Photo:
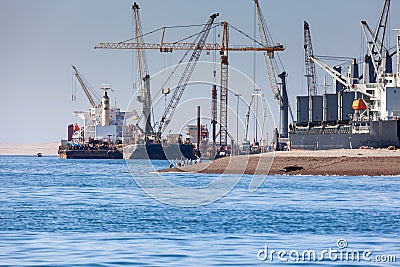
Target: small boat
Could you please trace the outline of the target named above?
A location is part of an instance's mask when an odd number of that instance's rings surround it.
[[[39,151],[36,155],[38,156],[36,157],[42,157],[42,153],[40,152]]]

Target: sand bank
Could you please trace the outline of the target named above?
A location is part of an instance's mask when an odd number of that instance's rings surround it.
[[[207,173],[218,174],[236,174],[240,173],[249,174],[278,174],[301,175],[337,175],[360,176],[400,175],[400,150],[374,149],[355,149],[353,150],[306,151],[293,151],[269,153],[258,155],[229,157],[220,159],[210,162],[206,162],[181,168],[173,168],[161,171],[171,171]]]

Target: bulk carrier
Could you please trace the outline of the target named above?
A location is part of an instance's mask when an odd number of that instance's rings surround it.
[[[373,33],[366,21],[360,21],[368,48],[368,53],[365,57],[363,70],[360,76],[359,65],[354,58],[346,75],[341,74],[341,66],[331,67],[316,57],[310,56],[311,60],[327,72],[333,79],[335,86],[335,93],[319,95],[297,96],[297,121],[290,125],[289,137],[291,149],[301,149],[314,150],[369,147],[380,148],[386,148],[390,146],[400,147],[400,30],[397,35],[395,51],[384,46],[384,42],[386,31],[386,25],[389,13],[390,0],[386,0],[377,28]],[[396,56],[396,65],[393,69],[393,60]]]
[[[111,107],[109,97],[107,91],[112,89],[108,85],[104,84],[102,88],[104,92],[101,103],[97,104],[84,81],[75,66],[72,66],[75,74],[91,104],[91,108],[87,111],[73,111],[74,114],[83,120],[83,126],[79,126],[77,123],[68,125],[68,135],[67,140],[62,140],[58,150],[59,157],[69,159],[123,159],[122,149],[123,125],[127,113],[122,111],[117,107]]]
[[[76,77],[91,104],[91,108],[87,111],[73,111],[74,115],[78,116],[84,122],[81,127],[77,123],[68,125],[68,138],[61,141],[58,152],[60,158],[75,159],[152,159],[160,160],[173,159],[196,159],[199,157],[194,148],[193,144],[187,140],[182,143],[182,135],[178,134],[169,134],[166,139],[161,139],[158,141],[148,135],[144,134],[139,125],[126,124],[126,121],[133,118],[137,120],[139,116],[135,110],[131,112],[123,112],[118,107],[110,105],[110,100],[107,91],[111,90],[110,86],[104,84],[101,89],[104,91],[101,101],[94,101],[95,91],[91,90],[89,86],[78,71],[75,66],[72,66]]]

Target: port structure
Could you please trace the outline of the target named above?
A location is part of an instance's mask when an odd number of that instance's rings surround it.
[[[280,137],[284,138],[288,138],[288,112],[290,112],[291,118],[294,122],[294,118],[292,110],[289,104],[287,93],[286,82],[287,73],[285,71],[278,75],[281,80],[281,88],[277,80],[277,76],[275,68],[276,63],[274,59],[274,50],[270,51],[263,51],[265,65],[269,83],[270,88],[274,96],[278,103],[280,110]],[[264,15],[263,14],[258,0],[254,0],[256,7],[256,13],[259,33],[261,45],[265,47],[270,47],[270,45],[274,43],[270,34],[269,33]]]
[[[152,105],[150,89],[150,76],[149,74],[147,60],[145,52],[143,49],[136,49],[136,57],[138,74],[139,84],[139,92],[138,100],[142,105],[142,113],[136,125],[140,130],[139,124],[142,118],[145,117],[145,127],[144,132],[146,136],[153,135],[154,131],[151,124],[151,107]],[[139,11],[140,7],[135,1],[132,8],[134,15],[134,38],[136,43],[140,44],[144,43],[141,23]]]
[[[387,26],[387,22],[389,17],[390,6],[391,0],[385,0],[384,6],[381,13],[376,30],[373,32],[366,21],[362,19],[361,24],[368,48],[369,55],[367,55],[368,59],[367,61],[372,61],[373,68],[374,72],[373,75],[368,75],[374,77],[369,77],[370,82],[376,82],[376,77],[379,73],[381,71],[385,73],[389,73],[392,71],[386,64],[382,64],[384,56],[383,55],[384,44]],[[386,51],[386,61],[394,55],[389,55],[387,48]]]
[[[228,24],[225,20],[223,23],[222,47],[222,49],[220,52],[220,80],[221,78],[220,87],[220,146],[223,147],[227,146],[228,142],[227,141],[228,132],[227,130],[228,116],[227,111],[228,113],[228,90],[229,86],[228,81],[228,70],[229,66],[228,57],[228,50],[226,49],[229,45],[229,35]]]
[[[222,44],[214,43],[206,43],[207,36],[218,14],[213,14],[201,32],[198,43],[182,42],[164,42],[165,27],[164,29],[160,43],[145,43],[142,38],[135,38],[135,42],[101,42],[93,48],[98,49],[135,50],[141,51],[141,57],[143,61],[144,50],[158,50],[163,53],[171,53],[175,50],[193,51],[182,76],[176,87],[160,121],[156,135],[160,139],[163,132],[167,127],[178,104],[202,51],[220,51],[220,133],[220,147],[228,146],[227,137],[233,138],[227,131],[228,118],[227,114],[228,100],[228,71],[229,67],[228,52],[263,52],[273,58],[275,52],[285,51],[285,47],[281,44],[259,43],[261,46],[255,46],[233,45],[229,44],[229,24],[225,21],[221,23],[223,27],[223,33]],[[213,86],[213,102],[212,107],[213,119],[214,121],[217,113],[215,103],[216,91]],[[135,18],[136,26],[140,21],[138,15],[139,6],[135,3],[134,8],[137,19]],[[274,97],[281,101],[280,91],[278,87]],[[137,31],[136,36],[142,36],[141,32]],[[143,62],[141,68],[146,66]],[[140,77],[146,77],[146,73]],[[142,116],[147,116],[143,112]],[[279,86],[276,82],[275,86]],[[150,88],[149,84],[146,88]]]
[[[174,112],[180,100],[193,72],[198,61],[200,57],[205,43],[215,18],[220,15],[217,13],[212,15],[211,15],[207,23],[204,28],[197,44],[196,48],[193,52],[186,66],[182,76],[179,81],[177,86],[174,91],[167,107],[164,112],[159,125],[157,134],[158,138],[161,138],[161,133],[165,130],[172,118]]]
[[[384,42],[386,34],[387,25],[389,14],[391,0],[385,0],[384,5],[375,32],[373,32],[365,20],[360,21],[361,25],[368,49],[368,54],[366,54],[364,63],[365,65],[363,79],[364,84],[373,83],[377,82],[377,76],[384,76],[385,73],[389,73],[392,71],[391,67],[387,67],[392,64],[391,57],[398,52],[396,50],[393,54],[389,54],[388,49],[384,47]],[[337,71],[337,69],[333,68],[315,56],[310,56],[310,59],[320,66],[325,71],[336,81],[342,84],[347,90],[361,93],[369,97],[375,98],[373,94],[369,93],[370,90],[366,90],[362,85],[356,85],[359,83],[360,77],[354,77],[350,74],[346,76]],[[383,64],[383,50],[386,49],[386,64]],[[352,64],[356,63],[356,59],[354,59]]]
[[[314,60],[313,62],[310,57],[313,57],[314,55],[311,36],[310,27],[309,23],[306,21],[304,21],[304,42],[305,60],[305,64],[306,72],[305,76],[307,80],[308,96],[317,95],[318,93],[316,81],[316,73]]]
[[[355,97],[360,95],[366,96],[370,103],[367,103],[368,119],[377,120],[387,120],[391,117],[397,117],[396,113],[398,108],[393,103],[387,104],[386,99],[390,93],[394,93],[396,88],[400,87],[399,72],[399,68],[395,74],[392,69],[392,57],[397,53],[398,65],[400,61],[400,48],[398,44],[396,51],[390,54],[388,49],[384,45],[390,6],[390,0],[385,0],[383,9],[380,16],[377,27],[374,33],[366,21],[361,21],[361,25],[366,41],[367,48],[368,48],[364,63],[364,72],[362,76],[358,78],[357,71],[353,71],[356,67],[356,60],[354,57],[348,76],[344,75],[318,58],[314,57],[309,57],[324,70],[332,76],[333,80],[342,84],[346,92],[354,92]],[[385,50],[387,55],[382,55]],[[398,43],[400,39],[398,34]]]

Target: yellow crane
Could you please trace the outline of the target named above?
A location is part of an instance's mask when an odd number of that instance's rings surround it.
[[[152,50],[160,50],[160,52],[172,52],[175,50],[194,50],[198,47],[196,43],[185,42],[183,43],[172,42],[162,43],[164,42],[156,43],[147,43],[125,42],[102,42],[93,47],[96,49],[116,49],[135,50],[139,49]],[[220,51],[235,51],[239,52],[254,51],[263,51],[267,52],[284,51],[285,49],[283,45],[267,46],[261,46],[257,47],[240,45],[231,45],[228,47],[215,43],[206,43],[202,49],[206,51],[211,51],[215,50]]]

